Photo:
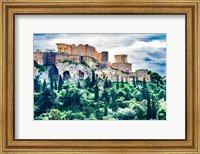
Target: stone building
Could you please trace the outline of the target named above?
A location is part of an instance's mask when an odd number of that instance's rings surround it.
[[[97,53],[97,60],[100,67],[110,67],[111,65],[111,63],[109,61],[109,53],[107,51],[104,51]]]
[[[37,63],[41,65],[45,65],[46,66],[55,64],[59,62],[71,61],[72,62],[78,63],[82,62],[87,64],[92,67],[96,66],[97,64],[97,60],[92,57],[86,56],[82,56],[78,54],[68,54],[61,52],[34,52],[34,61],[35,59]]]
[[[98,52],[97,55],[97,59],[98,63],[108,63],[109,53],[106,51],[101,51],[103,52]]]
[[[128,56],[124,54],[119,54],[121,55],[115,55],[114,59],[115,57],[115,63],[123,63],[121,62],[126,63],[128,62],[127,58]]]
[[[59,52],[63,52],[69,54],[78,54],[82,56],[87,56],[91,57],[95,59],[97,59],[97,51],[94,47],[87,44],[84,45],[82,44],[77,45],[73,44],[57,43],[56,42],[57,47],[57,51]]]
[[[99,52],[97,54],[97,59],[98,63],[101,63],[102,61],[102,54],[103,53]]]
[[[133,64],[129,63],[128,64],[127,55],[121,54],[119,55],[115,55],[115,61],[116,62],[112,63],[111,67],[115,69],[116,69],[127,72],[132,72],[132,65]]]
[[[148,75],[148,70],[144,69],[138,69],[140,70],[136,70],[135,75],[136,73],[136,77],[137,77],[139,81],[143,81],[144,77],[145,79],[145,80],[149,82],[151,79],[149,73]]]
[[[77,54],[69,54],[58,52],[57,51],[55,58],[55,63],[62,62],[66,60],[72,61],[77,63],[81,62],[81,56]]]
[[[104,63],[107,63],[108,61],[108,57],[109,55],[107,51],[103,51],[101,52],[102,56],[102,61],[100,62]]]

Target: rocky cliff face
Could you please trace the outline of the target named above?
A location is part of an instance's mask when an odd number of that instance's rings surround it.
[[[91,76],[92,72],[92,69],[86,65],[85,65],[81,63],[63,62],[65,63],[57,63],[56,66],[58,70],[60,75],[64,76],[65,72],[69,72],[68,73],[70,76],[69,81],[72,82],[78,81],[80,79],[86,79],[86,78]]]
[[[131,82],[132,78],[127,74],[125,74],[118,70],[115,70],[109,67],[102,68],[100,67],[95,67],[91,68],[89,65],[82,63],[77,63],[69,61],[65,61],[67,62],[58,62],[53,66],[47,66],[47,69],[43,72],[39,72],[37,68],[34,68],[34,76],[39,76],[40,81],[43,82],[44,80],[49,81],[51,75],[51,78],[58,81],[58,76],[61,75],[63,79],[68,81],[72,83],[76,83],[81,79],[85,79],[89,77],[91,78],[92,76],[92,71],[94,68],[94,71],[97,77],[104,79],[107,78],[112,81],[115,82],[117,81],[117,74],[118,76],[119,81],[123,80],[124,81]]]
[[[35,67],[34,68],[34,79],[37,75],[39,77],[39,81],[43,82],[45,79],[48,83],[49,80],[48,71],[47,69],[43,71],[39,71],[39,69]]]

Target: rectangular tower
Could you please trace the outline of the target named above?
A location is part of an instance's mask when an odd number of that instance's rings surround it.
[[[107,63],[108,61],[108,52],[106,51],[102,51],[101,56],[102,54],[102,61],[103,63]]]
[[[128,55],[122,54],[118,55],[115,55],[115,61],[116,62],[112,63],[112,67],[119,70],[128,72],[132,72],[132,64],[130,63],[128,63],[127,56]]]
[[[123,54],[119,54],[121,55],[115,55],[115,63],[127,63],[127,55]]]

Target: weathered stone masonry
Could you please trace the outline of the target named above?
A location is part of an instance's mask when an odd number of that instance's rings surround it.
[[[58,52],[44,52],[38,51],[34,52],[34,60],[36,60],[38,64],[47,66],[49,74],[51,75],[53,79],[57,80],[60,73],[63,74],[65,70],[64,71],[63,69],[61,73],[57,68],[57,64],[63,63],[65,61],[69,61],[77,63],[83,62],[92,67],[98,66],[98,71],[96,71],[99,77],[106,76],[110,79],[115,82],[117,78],[117,74],[119,76],[119,80],[123,79],[125,81],[131,82],[132,78],[132,76],[137,76],[138,80],[142,81],[145,77],[146,81],[150,81],[150,77],[148,74],[148,70],[140,69],[142,70],[137,70],[136,72],[132,72],[132,64],[128,62],[128,56],[123,54],[117,55],[115,55],[115,62],[111,64],[108,60],[109,58],[109,54],[107,51],[97,52],[97,50],[93,47],[89,45],[88,44],[84,45],[81,44],[77,46],[73,44],[56,43],[57,46]],[[71,77],[69,73],[65,72],[66,78]]]

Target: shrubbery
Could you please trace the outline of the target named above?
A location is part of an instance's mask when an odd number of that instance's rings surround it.
[[[166,118],[166,82],[159,74],[150,72],[151,74],[152,82],[147,82],[144,80],[131,83],[123,82],[118,82],[113,83],[106,78],[102,79],[96,79],[93,72],[91,77],[73,84],[67,81],[63,81],[61,75],[58,81],[53,81],[58,85],[58,89],[54,86],[52,87],[50,82],[42,82],[38,81],[38,78],[35,78],[34,87],[34,116],[35,120],[146,120],[150,119],[165,120]],[[103,86],[99,86],[98,82],[104,82]]]

